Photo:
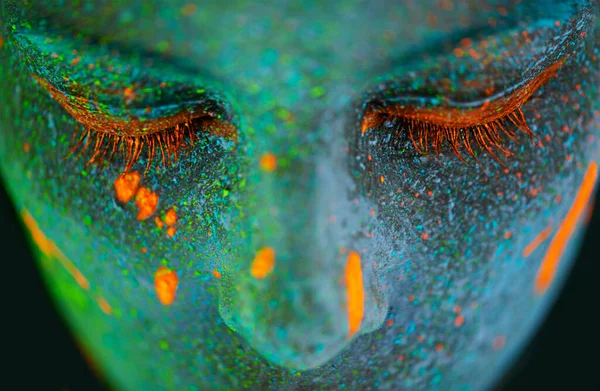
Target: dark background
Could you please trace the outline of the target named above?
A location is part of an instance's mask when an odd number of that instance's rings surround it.
[[[1,264],[2,302],[9,307],[0,313],[4,362],[2,383],[14,390],[58,390],[81,391],[108,390],[88,366],[46,292],[46,288],[38,272],[21,225],[13,208],[8,201],[5,190],[0,186],[0,244],[2,249]],[[600,390],[600,329],[598,319],[600,292],[600,255],[600,213],[594,213],[584,241],[582,250],[563,291],[542,328],[526,350],[519,361],[496,389],[498,390]]]

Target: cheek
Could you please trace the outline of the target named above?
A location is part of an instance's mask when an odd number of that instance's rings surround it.
[[[390,358],[402,351],[404,364],[416,366],[424,343],[455,361],[454,373],[459,377],[468,377],[473,370],[482,370],[505,359],[513,347],[521,347],[525,337],[539,320],[556,294],[576,255],[578,240],[584,230],[597,175],[598,139],[600,132],[597,101],[575,89],[566,91],[564,77],[547,90],[545,100],[527,108],[526,115],[531,117],[538,137],[534,144],[524,137],[506,146],[513,154],[503,167],[484,154],[479,157],[480,164],[463,164],[450,151],[435,157],[418,156],[410,145],[401,150],[393,150],[378,136],[363,139],[359,152],[358,183],[365,202],[374,205],[370,232],[374,232],[373,248],[389,247],[378,262],[385,294],[390,298],[390,320],[377,332],[396,341],[394,345],[382,345],[378,351]],[[566,74],[576,75],[582,83],[594,76],[575,73],[576,62]]]
[[[10,78],[0,90],[4,104],[1,113],[0,153],[2,172],[16,206],[28,230],[51,290],[58,298],[61,307],[85,346],[93,346],[96,359],[103,364],[114,363],[124,370],[135,371],[134,364],[151,359],[141,357],[159,355],[170,337],[180,335],[201,336],[213,331],[218,318],[215,282],[219,264],[226,260],[230,235],[226,223],[237,183],[236,173],[240,164],[230,144],[217,137],[207,137],[197,142],[194,148],[180,154],[178,164],[144,174],[144,161],[122,176],[122,161],[117,160],[103,167],[96,164],[86,165],[89,156],[77,154],[67,157],[76,140],[71,135],[80,133],[75,123],[10,57],[2,56],[0,72]],[[142,345],[152,347],[143,354],[139,350]],[[172,358],[165,354],[157,365]]]

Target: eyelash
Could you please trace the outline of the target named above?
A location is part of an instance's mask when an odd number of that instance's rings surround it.
[[[154,160],[155,155],[160,151],[162,165],[166,167],[173,161],[177,161],[179,152],[184,146],[193,146],[196,140],[200,134],[210,134],[235,140],[237,136],[235,127],[231,124],[221,120],[219,115],[209,111],[198,108],[191,110],[182,110],[172,116],[166,116],[153,120],[142,121],[132,116],[126,121],[114,119],[103,113],[96,103],[97,112],[90,111],[87,107],[90,102],[86,98],[68,96],[43,79],[34,75],[34,79],[68,112],[83,126],[83,132],[79,126],[73,137],[80,136],[66,157],[76,154],[82,155],[92,146],[91,156],[85,164],[100,163],[108,156],[107,162],[111,161],[116,151],[120,150],[124,157],[125,163],[125,172],[129,172],[139,160],[145,148],[147,153],[147,160],[145,172],[149,170]]]
[[[207,132],[208,128],[223,127],[223,123],[219,123],[207,116],[184,122],[148,135],[136,136],[122,136],[98,131],[91,128],[84,129],[78,141],[70,151],[67,157],[77,153],[83,155],[93,144],[92,155],[85,164],[99,163],[108,156],[107,162],[111,161],[117,149],[121,150],[125,158],[125,165],[124,172],[129,172],[139,160],[145,147],[147,152],[147,161],[144,173],[148,172],[159,149],[161,157],[160,161],[163,167],[168,167],[171,163],[171,155],[173,162],[177,162],[179,152],[185,145],[192,147],[198,137],[197,132]]]
[[[499,164],[504,164],[495,152],[494,148],[507,157],[512,154],[503,147],[502,134],[515,141],[516,133],[512,127],[522,131],[533,140],[535,136],[529,127],[521,107],[528,101],[532,94],[556,74],[557,70],[564,64],[564,59],[550,66],[528,82],[516,88],[506,97],[502,97],[494,101],[486,100],[479,108],[466,110],[454,107],[447,109],[437,107],[429,108],[417,108],[405,105],[393,105],[385,107],[370,106],[365,113],[362,123],[362,135],[373,129],[392,129],[391,144],[396,148],[403,140],[403,136],[407,136],[418,153],[427,154],[431,148],[436,156],[440,154],[444,144],[448,143],[451,150],[461,161],[466,162],[459,148],[464,148],[469,156],[478,161],[473,147],[473,143],[492,156]]]

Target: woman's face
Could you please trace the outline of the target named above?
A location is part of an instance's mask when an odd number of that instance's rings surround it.
[[[209,2],[169,0],[72,1],[55,2],[6,1],[1,5],[0,92],[0,150],[2,176],[23,219],[52,292],[82,344],[118,389],[376,389],[481,389],[498,377],[543,317],[575,255],[596,178],[600,130],[598,2],[590,0],[554,1],[431,0],[425,1],[347,1]]]

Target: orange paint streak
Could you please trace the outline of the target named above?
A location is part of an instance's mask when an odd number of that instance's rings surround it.
[[[144,220],[148,218],[155,213],[158,203],[158,198],[157,194],[153,192],[149,189],[144,187],[140,187],[136,195],[136,205],[139,211],[137,216],[137,220]]]
[[[551,234],[553,230],[552,224],[539,233],[533,241],[527,245],[523,251],[522,255],[526,258],[530,256]]]
[[[217,269],[214,269],[213,272],[213,276],[218,279],[219,279],[223,276],[222,275]]]
[[[120,202],[125,203],[129,202],[135,195],[138,190],[141,179],[140,174],[136,172],[122,173],[114,182],[114,186],[115,192],[116,197]]]
[[[574,201],[552,240],[538,271],[535,282],[535,291],[539,294],[544,293],[551,283],[555,275],[556,269],[568,242],[573,234],[577,224],[586,208],[589,204],[598,176],[598,167],[596,162],[591,162],[586,171],[582,182],[579,188]]]
[[[363,283],[363,279],[360,256],[357,252],[353,251],[348,254],[345,270],[345,281],[347,292],[347,306],[348,324],[349,328],[348,337],[352,337],[360,328],[364,314],[364,301],[365,297]]]
[[[100,308],[104,313],[108,315],[112,315],[113,314],[113,310],[110,304],[102,297],[98,297],[97,300],[97,302]]]
[[[42,252],[47,256],[56,258],[75,280],[81,288],[88,290],[90,287],[89,281],[85,277],[79,270],[62,252],[53,241],[46,237],[44,233],[42,232],[34,218],[30,215],[28,211],[23,210],[21,214],[23,221],[29,230],[34,241]]]
[[[271,273],[274,268],[276,262],[274,249],[270,247],[264,247],[258,251],[252,263],[251,268],[251,274],[254,278],[261,279],[265,278],[269,274]]]
[[[262,155],[259,161],[259,166],[260,164],[261,169],[267,172],[274,172],[277,167],[277,160],[276,156],[272,153],[269,152]]]
[[[175,272],[171,270],[164,266],[160,266],[157,270],[155,274],[155,279],[154,283],[156,292],[159,300],[164,306],[171,305],[174,301],[178,284],[178,278]]]

